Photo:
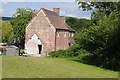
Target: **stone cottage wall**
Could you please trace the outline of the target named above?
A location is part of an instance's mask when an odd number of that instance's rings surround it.
[[[64,50],[68,48],[69,47],[68,43],[69,39],[69,32],[65,30],[57,30],[56,35],[56,50],[63,49]]]
[[[34,18],[28,26],[27,25],[26,32],[26,39],[25,43],[27,46],[27,41],[29,40],[32,35],[37,34],[37,35],[40,39],[41,40],[43,45],[42,44],[43,48],[42,50],[44,50],[41,52],[46,53],[47,53],[51,51],[54,51],[55,49],[55,29],[50,23],[45,14],[44,14],[42,10],[37,14],[36,18],[35,16]]]

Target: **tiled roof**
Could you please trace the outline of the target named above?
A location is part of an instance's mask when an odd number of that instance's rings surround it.
[[[41,8],[44,12],[53,26],[57,29],[64,29],[65,30],[74,31],[69,25],[64,22],[64,20],[62,20],[62,18],[56,13],[52,11],[42,8]]]

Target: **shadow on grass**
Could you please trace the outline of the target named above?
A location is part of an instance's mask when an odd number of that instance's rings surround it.
[[[107,69],[107,70],[112,70],[112,71],[120,71],[120,69],[118,65],[119,65],[119,61],[116,61],[116,66],[113,64],[113,62],[109,62],[110,60],[106,61],[106,58],[105,57],[100,57],[100,56],[86,56],[86,57],[84,57],[84,58],[80,59],[76,57],[76,58],[73,58],[71,60],[76,61],[76,62],[79,62],[84,64],[92,65],[97,67],[100,67],[100,68]],[[119,76],[120,76],[120,73]],[[114,61],[115,62],[115,61]],[[112,64],[113,64],[113,65]]]

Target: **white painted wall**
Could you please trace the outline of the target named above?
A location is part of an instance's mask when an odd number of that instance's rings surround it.
[[[39,52],[38,45],[42,45],[42,43],[40,39],[39,40],[36,34],[34,34],[28,41],[25,45],[25,49],[26,53],[31,55],[38,54],[39,54]]]

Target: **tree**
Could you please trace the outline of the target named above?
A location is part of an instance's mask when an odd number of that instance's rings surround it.
[[[106,16],[104,13],[97,10],[95,12],[94,10],[91,14],[91,19],[93,22],[93,23],[97,24],[97,21],[101,20],[105,17],[103,16]]]
[[[1,25],[0,30],[0,42],[2,42],[2,20],[0,20],[0,27]]]
[[[111,12],[115,10],[118,10],[119,12],[120,8],[120,2],[81,2],[80,0],[76,0],[80,8],[81,8],[85,11],[86,10],[90,10],[94,11],[95,10],[100,10],[98,11],[102,12],[107,15],[110,15]]]
[[[120,68],[117,66],[120,66],[119,58],[120,56],[120,46],[119,42],[120,38],[118,37],[120,34],[120,26],[119,28],[120,22],[119,24],[120,16],[120,12],[116,11],[115,11],[111,13],[109,17],[103,16],[105,17],[96,24],[98,25],[93,25],[87,28],[85,28],[81,31],[80,36],[81,34],[79,42],[80,43],[79,45],[84,49],[90,52],[92,56],[92,61],[90,60],[88,60],[88,62],[91,61],[91,63],[95,65],[104,67],[109,69],[116,70],[120,70]]]
[[[21,48],[25,47],[24,46],[25,36],[25,30],[26,26],[28,23],[32,18],[32,13],[36,10],[29,9],[19,8],[15,11],[17,12],[13,15],[13,18],[15,19],[11,20],[11,24],[13,25],[14,35],[16,36],[14,36],[16,44],[17,45]]]
[[[80,0],[76,0],[80,8],[82,8],[85,12],[86,10],[90,10],[92,12],[92,19],[94,19],[94,18],[97,19],[98,18],[98,19],[101,19],[101,18],[99,18],[99,15],[100,17],[103,17],[104,14],[106,16],[109,17],[110,14],[111,14],[112,11],[117,10],[117,11],[120,11],[120,2],[81,2]],[[96,16],[96,17],[93,17],[93,15]],[[101,15],[101,14],[103,14]],[[97,16],[96,15],[97,15]],[[97,18],[96,17],[97,17]]]
[[[85,29],[85,27],[89,27],[92,23],[92,21],[88,19],[83,19],[85,18],[80,19],[69,17],[66,18],[66,23],[72,27],[75,31],[79,31],[80,29],[84,27]]]
[[[9,21],[2,21],[2,42],[7,43],[11,42],[12,39],[14,35],[12,26]]]
[[[66,18],[66,23],[69,25],[76,31],[75,36],[75,42],[78,43],[79,43],[79,40],[80,34],[79,34],[82,28],[86,28],[93,24],[94,23],[90,20],[86,19],[80,19],[69,17]]]

